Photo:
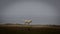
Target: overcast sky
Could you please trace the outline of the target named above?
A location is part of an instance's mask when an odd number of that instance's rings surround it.
[[[60,19],[59,21],[60,17],[60,0],[0,0],[0,22],[3,23],[16,23],[23,24],[25,19],[31,18],[32,20],[32,24],[53,24],[60,25]]]

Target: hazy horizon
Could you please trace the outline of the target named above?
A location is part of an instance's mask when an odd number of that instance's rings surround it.
[[[31,18],[32,20],[32,24],[53,24],[60,25],[60,0],[0,0],[0,8],[1,6],[0,11],[0,23],[16,23],[23,24],[25,19]]]

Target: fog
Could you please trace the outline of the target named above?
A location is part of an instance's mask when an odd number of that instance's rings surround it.
[[[53,24],[60,25],[60,19],[59,21],[60,17],[60,0],[0,0],[0,23],[13,23],[14,24],[15,23],[24,24],[24,20],[30,18],[32,19],[32,24]]]

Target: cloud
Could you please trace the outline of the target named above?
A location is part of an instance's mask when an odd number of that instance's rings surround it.
[[[45,1],[38,0],[38,1],[35,0],[35,1],[34,0],[33,1],[32,0],[31,1],[30,0],[27,1],[27,0],[20,0],[20,1],[11,1],[9,0],[9,1],[3,1],[1,2],[1,6],[0,7],[1,7],[1,9],[0,10],[2,11],[0,13],[1,15],[0,16],[1,16],[1,19],[0,20],[2,19],[2,22],[9,22],[9,23],[11,22],[12,24],[14,22],[20,23],[21,22],[22,23],[23,21],[21,21],[22,19],[27,18],[27,17],[32,18],[33,21],[33,25],[35,22],[36,24],[38,23],[38,24],[56,24],[58,22],[58,19],[57,19],[59,15],[58,14],[59,11],[56,9],[56,5],[54,4],[56,2],[51,0],[51,1],[49,0],[49,1],[46,1],[46,0]],[[2,3],[2,2],[4,2]],[[40,17],[38,18],[38,17]],[[48,17],[46,18],[46,17]],[[36,23],[36,22],[38,22]],[[2,10],[1,9],[2,9]],[[35,18],[34,17],[35,17]],[[37,17],[37,18],[36,17]],[[48,19],[47,19],[48,18]]]

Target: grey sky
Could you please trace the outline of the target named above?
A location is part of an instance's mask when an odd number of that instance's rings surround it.
[[[60,26],[59,20],[60,22],[59,18],[60,20],[60,14],[59,16],[60,10],[60,0],[0,0],[0,8],[1,6],[0,11],[0,22],[5,23],[20,23],[20,24],[24,23],[24,20],[28,18],[31,18],[33,22],[31,23],[34,24],[57,24],[55,25],[59,24]]]

